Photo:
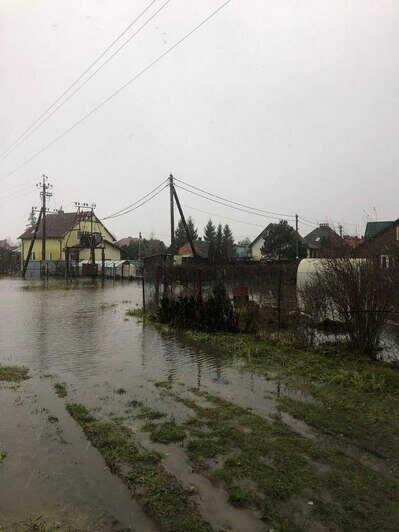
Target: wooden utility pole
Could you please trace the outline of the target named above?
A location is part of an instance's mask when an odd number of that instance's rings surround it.
[[[47,198],[51,197],[53,195],[49,190],[53,187],[48,182],[48,177],[44,175],[42,177],[42,183],[38,184],[41,190],[40,194],[42,201],[42,223],[41,232],[42,230],[41,239],[42,243],[41,266],[41,276],[44,276],[45,271],[46,249],[46,215],[47,209],[46,202]]]
[[[26,273],[27,269],[30,259],[32,251],[36,238],[37,233],[39,228],[42,217],[42,210],[41,208],[38,219],[36,223],[34,231],[31,242],[29,248],[26,260],[24,264],[22,273],[22,277],[25,278]]]
[[[171,251],[173,255],[175,252],[175,237],[174,216],[174,197],[173,190],[174,192],[173,176],[171,173],[169,177],[170,197],[170,216],[171,244]]]
[[[300,258],[299,257],[299,238],[298,221],[298,214],[295,214],[296,230],[296,259]]]
[[[186,234],[193,256],[193,258],[197,258],[197,254],[190,234],[188,228],[184,215],[181,205],[174,186],[172,182],[172,190],[175,201],[178,208],[183,225],[185,229]]]

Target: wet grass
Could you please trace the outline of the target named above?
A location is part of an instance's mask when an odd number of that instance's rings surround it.
[[[127,483],[133,494],[143,505],[145,510],[156,522],[162,530],[180,532],[210,532],[211,528],[202,518],[189,496],[181,487],[173,476],[169,475],[163,468],[161,464],[161,455],[154,452],[147,452],[140,450],[133,440],[131,432],[120,423],[103,421],[96,418],[82,404],[68,404],[67,409],[70,414],[83,429],[87,437],[103,456],[111,471],[118,475]]]
[[[146,430],[150,430],[150,437],[151,441],[165,444],[177,442],[184,440],[186,436],[186,432],[184,428],[173,421],[168,421],[154,425],[147,425]]]
[[[0,450],[0,464],[1,466],[4,462],[7,456],[7,452],[3,450]]]
[[[169,381],[158,381],[154,383],[155,387],[159,388],[170,389],[172,387],[172,383]]]
[[[138,308],[131,308],[126,310],[125,314],[130,317],[143,318],[145,317],[145,314],[142,308],[140,307]]]
[[[246,369],[309,394],[316,398],[317,402],[310,404],[285,398],[279,400],[280,408],[303,420],[317,430],[337,437],[347,443],[394,462],[399,466],[399,390],[399,366],[391,365],[362,358],[356,358],[352,355],[341,351],[325,351],[321,349],[297,349],[258,339],[248,335],[208,334],[189,331],[183,331],[183,336],[200,343],[228,351],[244,360]]]
[[[275,530],[304,530],[326,528],[353,531],[396,530],[399,517],[399,482],[374,472],[340,451],[306,439],[288,428],[277,418],[269,422],[237,406],[212,396],[196,392],[210,403],[209,407],[200,406],[193,400],[175,397],[195,412],[197,417],[191,419],[180,428],[188,433],[186,449],[191,464],[197,471],[208,476],[215,483],[220,484],[228,491],[230,505],[258,510],[266,521],[270,522]]]
[[[111,304],[107,303],[103,303],[100,305],[100,309],[102,310],[106,310],[111,308],[115,308],[117,305],[115,303]]]
[[[141,406],[140,409],[139,413],[135,416],[137,419],[141,419],[154,420],[160,419],[166,416],[166,414],[157,410],[145,406]]]
[[[41,515],[35,519],[31,519],[26,522],[18,524],[12,531],[19,532],[52,532],[57,530],[61,530],[68,532],[72,530],[70,527],[62,525],[61,523],[52,522],[52,523],[45,521]]]
[[[63,398],[67,397],[67,389],[65,383],[54,383],[53,387],[54,387],[55,392],[58,397]]]
[[[0,365],[0,381],[11,382],[18,383],[29,378],[28,375],[28,369],[24,367],[10,366],[6,366]]]

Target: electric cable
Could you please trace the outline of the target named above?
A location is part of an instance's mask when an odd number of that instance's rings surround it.
[[[231,0],[227,0],[203,20],[173,45],[164,52],[132,78],[124,84],[102,102],[85,115],[74,124],[39,150],[32,156],[26,160],[3,177],[2,180],[12,175],[35,158],[64,137],[67,134],[102,107],[145,73],[170,53],[187,39],[220,11],[228,4],[232,1]]]
[[[230,205],[226,203],[220,201],[203,195],[193,191],[185,188],[180,185],[175,185],[175,187],[190,193],[197,196],[201,197],[207,200],[239,211],[258,216],[263,218],[267,218],[271,219],[280,220],[281,218],[269,215],[259,213],[251,211],[232,205]]]
[[[167,183],[166,185],[157,192],[147,199],[138,205],[127,211],[120,214],[115,215],[111,217],[103,218],[102,220],[108,219],[112,219],[120,217],[125,215],[136,210],[144,205],[153,199],[160,194],[163,190],[169,186]]]
[[[111,61],[116,54],[125,46],[165,7],[171,0],[166,0],[166,2],[126,41],[98,68],[86,79],[82,83],[63,101],[35,127],[3,157],[0,157],[0,161],[11,153],[16,149],[24,142],[52,116],[69,100],[85,85],[110,61]]]
[[[121,213],[122,213],[128,209],[129,209],[142,201],[159,189],[161,186],[165,184],[166,180],[163,181],[163,182],[150,192],[135,202],[122,209],[111,214],[103,218],[103,220],[104,220],[115,217]]]
[[[295,214],[288,214],[278,213],[261,209],[256,208],[227,199],[194,186],[181,180],[175,177],[174,180],[184,184],[185,185],[198,191],[204,193],[208,195],[222,200],[242,207],[256,211],[277,216],[289,217],[290,218],[295,218]]]
[[[157,0],[152,0],[148,6],[127,26],[123,32],[119,34],[117,38],[94,60],[73,82],[35,121],[31,123],[29,127],[22,133],[4,150],[0,154],[0,162],[7,152],[7,155],[17,147],[16,145],[9,153],[9,150],[34,126],[68,93],[84,76],[116,43],[148,10]],[[32,131],[24,140],[34,132]],[[105,62],[100,68],[106,64]],[[126,44],[130,41],[126,41]]]

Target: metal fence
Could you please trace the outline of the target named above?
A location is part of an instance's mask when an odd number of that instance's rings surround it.
[[[144,294],[147,309],[156,312],[159,308],[163,296],[175,301],[180,298],[194,298],[200,303],[211,296],[216,285],[222,285],[237,312],[245,314],[247,319],[254,321],[253,326],[261,330],[271,326],[279,329],[285,325],[288,319],[292,319],[298,308],[296,292],[296,283],[297,261],[282,261],[270,263],[250,263],[236,262],[220,263],[190,262],[175,267],[166,261],[144,268]]]

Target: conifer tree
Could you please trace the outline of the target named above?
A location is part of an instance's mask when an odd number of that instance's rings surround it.
[[[215,258],[215,250],[216,232],[216,228],[211,219],[210,218],[204,229],[204,241],[209,242],[209,251],[208,256],[209,260],[214,260]]]
[[[177,227],[175,231],[175,248],[176,252],[185,244],[189,241],[181,218],[178,223]],[[187,226],[190,237],[194,241],[198,239],[198,232],[195,227],[193,219],[190,216],[187,220]]]
[[[222,253],[223,233],[223,228],[221,223],[219,223],[217,229],[215,239],[215,245],[214,254],[215,260],[222,260]]]
[[[235,252],[235,244],[233,235],[231,230],[228,224],[226,224],[223,229],[222,246],[222,259],[227,260],[234,258],[236,253]]]

